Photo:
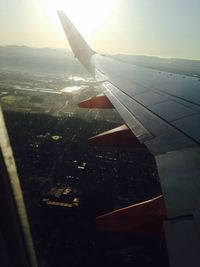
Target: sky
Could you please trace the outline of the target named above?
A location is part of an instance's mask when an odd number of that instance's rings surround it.
[[[151,55],[163,57],[200,59],[200,0],[0,0],[0,45],[26,45],[36,47],[69,48],[65,35],[56,14],[56,9],[63,9],[67,14],[86,39],[89,44],[95,51],[103,53],[123,53],[130,54]]]

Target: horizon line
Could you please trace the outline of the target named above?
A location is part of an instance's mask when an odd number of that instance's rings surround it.
[[[147,54],[129,53],[117,52],[115,53],[98,53],[101,54],[109,55],[114,56],[119,55],[136,56],[140,56],[151,57],[163,59],[174,59],[187,60],[196,61],[200,61],[200,58],[196,59],[192,58],[180,57],[173,57],[167,56],[153,55]],[[60,50],[67,50],[65,51],[69,52],[73,54],[74,53],[70,50],[72,49],[61,47],[57,47],[37,46],[33,46],[24,44],[0,44],[0,47],[25,47],[33,49],[43,49]]]

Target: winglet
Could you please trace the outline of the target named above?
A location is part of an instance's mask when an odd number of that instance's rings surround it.
[[[91,58],[95,53],[89,46],[82,36],[71,22],[64,12],[62,11],[57,11],[59,17],[66,35],[70,45],[75,57],[84,65],[89,72],[92,72]]]

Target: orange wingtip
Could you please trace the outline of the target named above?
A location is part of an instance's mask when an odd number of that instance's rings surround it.
[[[143,146],[138,140],[131,130],[125,125],[123,125],[121,126],[108,131],[102,133],[88,139],[88,144],[92,146],[105,146],[124,147],[143,147]]]
[[[161,195],[157,197],[150,200],[133,205],[125,208],[119,209],[96,218],[96,228],[100,230],[115,232],[125,232],[140,235],[163,236],[164,232],[163,231],[162,221],[166,218],[166,211],[164,203],[163,196]]]
[[[114,107],[108,98],[104,95],[100,95],[90,98],[87,99],[79,103],[78,106],[82,108],[90,108],[88,109],[96,108],[109,109],[114,108]]]

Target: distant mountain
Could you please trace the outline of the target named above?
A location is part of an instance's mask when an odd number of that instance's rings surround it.
[[[78,61],[74,57],[70,51],[63,49],[39,48],[35,48],[24,46],[0,46],[0,69],[4,69],[13,70],[23,71],[35,73],[56,74],[66,74],[73,75],[88,76],[88,74]]]
[[[75,59],[73,55],[69,50],[63,49],[39,48],[34,48],[26,46],[0,46],[0,70],[2,69],[15,70],[23,72],[39,73],[48,74],[60,75],[64,74],[71,75],[75,75],[85,77],[89,75],[82,65]],[[111,57],[126,62],[140,66],[168,72],[176,73],[184,75],[195,76],[200,77],[200,60],[188,60],[184,59],[164,58],[155,57],[151,56],[118,54]]]
[[[189,60],[185,59],[167,58],[163,58],[151,56],[137,55],[132,55],[118,54],[113,56],[111,57],[113,57],[124,62],[125,62],[139,66],[155,69],[157,70],[169,72],[176,73],[184,75],[195,76],[200,77],[200,60]]]

